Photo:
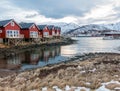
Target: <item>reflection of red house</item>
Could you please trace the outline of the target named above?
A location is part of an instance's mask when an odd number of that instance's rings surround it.
[[[44,61],[48,61],[50,56],[50,51],[48,50],[44,51],[43,52],[43,59]]]
[[[39,54],[31,54],[30,59],[30,63],[33,64],[37,64],[39,60]]]
[[[0,38],[1,38],[0,42],[5,42],[6,39],[11,38],[19,38],[24,37],[20,35],[20,28],[19,24],[18,24],[12,19],[11,19],[9,20],[0,21]]]
[[[47,25],[38,25],[39,31],[41,34],[42,32],[42,38],[49,38],[50,37],[50,33],[48,29]]]
[[[30,52],[26,52],[25,55],[25,61],[22,62],[24,63],[33,64],[37,64],[39,60],[39,54],[32,53]]]
[[[25,35],[24,36],[24,38],[28,39],[29,38],[38,38],[39,37],[38,32],[39,30],[37,26],[33,23],[20,23],[21,29],[21,34]]]
[[[0,60],[0,69],[8,69],[15,70],[20,69],[21,65],[21,62],[19,58],[17,57],[13,58],[5,59]]]
[[[55,57],[55,50],[52,50],[52,57]]]
[[[56,55],[59,55],[60,53],[60,47],[57,47],[56,50]]]
[[[56,26],[55,29],[55,36],[59,38],[61,34],[61,28]]]

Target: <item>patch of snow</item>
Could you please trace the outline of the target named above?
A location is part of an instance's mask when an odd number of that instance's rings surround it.
[[[90,70],[88,71],[95,72],[96,70],[96,68],[92,69],[94,70]]]
[[[59,86],[53,86],[53,89],[55,89],[55,91],[63,91],[59,88],[57,87]]]
[[[77,91],[81,91],[83,89],[86,91],[90,91],[90,89],[88,88],[82,87],[78,87],[74,90]]]
[[[120,82],[116,81],[112,81],[114,80],[111,81],[106,83],[102,83],[102,86],[100,87],[96,90],[94,91],[111,91],[109,89],[105,88],[105,85],[107,85],[111,83],[115,83],[120,84]]]
[[[80,66],[77,67],[79,70],[83,68]]]
[[[67,85],[66,84],[65,91],[69,91],[71,88]]]
[[[42,90],[43,91],[47,91],[47,87],[43,87]]]
[[[86,85],[90,85],[92,83],[86,82]]]
[[[112,79],[112,81],[104,83],[101,84],[103,85],[94,91],[112,91],[108,89],[104,86],[110,84],[111,83],[115,83],[120,84],[120,82],[118,81],[113,81]],[[73,91],[79,91],[83,90],[87,91],[91,91],[90,88],[83,87],[71,87],[68,85],[67,86],[66,84],[65,91],[69,91],[73,88],[76,89]],[[53,86],[53,89],[56,91],[64,91],[62,90],[57,86]],[[43,91],[47,91],[47,87],[43,87],[42,90]],[[120,90],[120,87],[116,87],[115,90]],[[86,82],[86,84],[90,85],[92,83]],[[94,72],[95,69],[91,70]],[[29,90],[32,91],[37,91],[35,90]],[[86,71],[81,71],[84,72]]]
[[[38,91],[36,90],[29,90],[32,91]]]
[[[105,88],[105,85],[103,85],[96,90],[94,91],[111,91],[109,89]]]
[[[113,83],[120,84],[120,82],[112,80],[112,81],[105,83],[101,83],[104,85],[109,85],[107,84]]]
[[[120,87],[116,87],[115,90],[117,90],[115,91],[120,90]]]
[[[82,71],[79,72],[81,73],[85,73],[87,71],[84,70]]]

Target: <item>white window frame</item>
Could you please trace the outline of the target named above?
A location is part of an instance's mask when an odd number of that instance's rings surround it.
[[[43,32],[43,35],[44,37],[49,36],[49,32]]]
[[[19,30],[6,30],[6,37],[11,38],[19,38],[19,33],[20,35]]]
[[[38,38],[38,32],[36,31],[30,31],[30,37],[34,38]]]

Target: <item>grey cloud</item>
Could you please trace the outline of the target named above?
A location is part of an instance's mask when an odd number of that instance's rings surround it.
[[[98,0],[38,0],[40,1],[36,0],[37,1],[33,0],[10,0],[20,7],[27,9],[34,9],[38,11],[39,11],[39,13],[47,17],[52,18],[62,18],[66,16],[82,16],[87,12],[88,12],[97,5],[103,3],[102,1],[106,2],[104,0],[100,0],[98,3]]]
[[[26,18],[33,18],[37,16],[39,14],[31,14],[33,15],[28,15],[24,17]]]

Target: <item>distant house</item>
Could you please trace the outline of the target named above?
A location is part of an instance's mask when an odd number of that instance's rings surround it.
[[[9,41],[8,39],[12,39],[23,38],[23,37],[24,36],[20,35],[20,28],[19,24],[18,24],[12,19],[8,20],[6,20],[0,21],[0,42],[3,43],[4,42],[5,43]]]
[[[55,35],[56,37],[60,37],[61,33],[61,28],[56,26],[55,29]]]
[[[48,28],[47,25],[38,25],[39,31],[40,32],[42,33],[42,38],[49,38],[50,37],[50,33]]]
[[[20,33],[23,34],[25,39],[34,39],[39,38],[39,32],[38,34],[39,31],[38,26],[37,28],[36,24],[32,23],[20,23],[21,29]]]
[[[54,25],[48,25],[49,33],[50,33],[50,37],[54,37],[55,35],[55,29]]]
[[[119,39],[120,39],[120,32],[118,31],[113,31],[115,32],[112,31],[110,32],[105,32],[104,35],[103,39],[106,40]]]

